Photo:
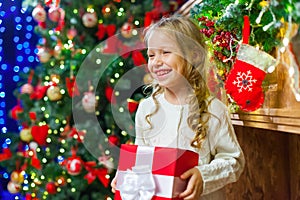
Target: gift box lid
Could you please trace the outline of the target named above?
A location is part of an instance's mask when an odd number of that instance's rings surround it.
[[[132,145],[126,144],[122,144],[121,147],[119,161],[118,170],[124,171],[133,167],[137,165],[137,157],[137,153],[139,158],[142,162],[151,163],[152,167],[152,174],[161,174],[169,176],[180,176],[184,172],[193,167],[198,165],[199,156],[198,153],[188,150],[175,148],[165,147],[161,147],[155,146],[155,147]]]

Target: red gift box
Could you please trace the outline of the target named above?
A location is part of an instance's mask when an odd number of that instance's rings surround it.
[[[175,148],[161,147],[153,147],[122,144],[121,146],[118,169],[117,176],[117,183],[115,196],[115,200],[141,199],[146,200],[146,199],[159,200],[174,199],[179,200],[178,195],[186,189],[187,181],[180,179],[180,175],[186,171],[198,165],[198,161],[199,157],[198,154],[192,151]]]

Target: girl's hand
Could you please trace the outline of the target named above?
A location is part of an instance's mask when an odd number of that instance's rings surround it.
[[[111,183],[111,188],[113,189],[111,189],[114,194],[116,190],[116,180],[117,182],[116,177],[114,177]]]
[[[179,193],[179,197],[184,199],[187,200],[199,200],[201,195],[203,191],[203,182],[202,177],[200,171],[196,168],[195,167],[183,173],[180,177],[180,178],[185,180],[189,179],[186,190],[180,194]]]

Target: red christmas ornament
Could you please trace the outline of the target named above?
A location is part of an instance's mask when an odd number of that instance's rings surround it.
[[[23,111],[23,107],[22,109],[21,105],[17,104],[19,105],[14,106],[11,111],[11,117],[15,120],[19,119],[18,118],[18,114],[22,113]]]
[[[30,113],[29,111],[29,118],[34,121],[35,121],[37,117],[36,118],[36,113],[31,111]]]
[[[46,184],[46,191],[50,194],[56,194],[57,192],[57,188],[54,182],[50,182]]]
[[[237,54],[237,58],[225,82],[225,87],[226,91],[233,99],[239,106],[241,110],[246,111],[253,111],[257,109],[261,106],[264,101],[264,96],[261,85],[265,77],[266,73],[265,69],[275,64],[275,60],[272,56],[249,45],[247,45],[250,32],[250,24],[248,16],[245,16],[244,19],[243,40],[243,44],[240,46]]]
[[[120,140],[118,136],[114,135],[110,135],[108,138],[108,142],[111,147],[118,146],[120,144]]]
[[[81,171],[83,166],[83,163],[80,157],[76,156],[71,156],[73,157],[68,158],[66,163],[66,167],[67,171],[70,175],[76,176],[76,175],[80,174]]]

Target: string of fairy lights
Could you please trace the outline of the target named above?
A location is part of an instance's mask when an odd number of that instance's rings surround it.
[[[9,104],[14,101],[13,90],[13,86],[16,87],[16,83],[20,81],[20,72],[28,73],[29,70],[35,66],[38,61],[36,54],[36,48],[34,40],[36,39],[34,33],[34,20],[30,15],[21,9],[20,10],[21,5],[19,1],[11,0],[4,3],[0,3],[0,59],[1,63],[0,66],[1,70],[0,79],[0,125],[1,133],[6,133],[10,131],[7,123],[9,120],[8,116],[10,107]]]
[[[0,126],[1,134],[7,134],[15,129],[19,131],[22,127],[18,127],[16,123],[10,123],[10,121],[14,122],[14,120],[9,117],[9,110],[15,105],[17,100],[13,94],[13,92],[21,78],[19,73],[28,73],[30,69],[34,68],[39,61],[36,55],[37,50],[35,44],[38,39],[34,32],[34,21],[31,15],[25,11],[21,9],[21,1],[10,0],[6,0],[5,3],[0,2],[0,75]],[[11,142],[8,136],[8,138],[1,142],[1,148],[6,148]],[[4,179],[9,179],[9,174],[4,171],[1,174]]]

